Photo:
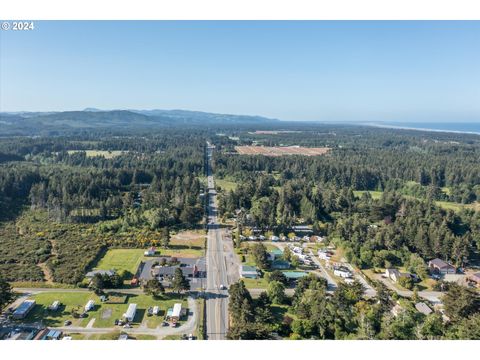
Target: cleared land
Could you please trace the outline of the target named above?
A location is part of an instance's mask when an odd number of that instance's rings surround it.
[[[330,149],[325,147],[317,148],[309,148],[297,146],[279,147],[253,146],[236,146],[235,149],[239,154],[246,155],[254,155],[277,156],[293,155],[314,156],[318,156],[326,154]]]
[[[109,159],[119,156],[127,152],[125,151],[119,151],[115,150],[111,151],[97,150],[68,150],[68,154],[72,154],[80,152],[85,152],[87,157],[93,157],[100,156]]]

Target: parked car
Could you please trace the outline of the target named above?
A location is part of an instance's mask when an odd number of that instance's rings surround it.
[[[64,322],[64,326],[68,326],[72,324],[72,321],[68,320],[65,320]]]
[[[220,286],[220,290],[227,290],[227,287],[225,285],[221,284]]]

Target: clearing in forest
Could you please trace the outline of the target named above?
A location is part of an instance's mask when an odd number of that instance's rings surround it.
[[[326,154],[330,149],[326,147],[314,148],[309,148],[298,146],[272,147],[262,146],[255,146],[236,146],[235,148],[238,153],[244,155],[254,155],[277,156],[294,155],[313,156],[317,156]]]

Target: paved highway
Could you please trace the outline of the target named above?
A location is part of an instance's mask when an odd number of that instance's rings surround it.
[[[206,308],[206,325],[207,339],[212,340],[220,340],[225,339],[228,328],[228,293],[227,289],[229,285],[234,279],[229,278],[229,267],[233,246],[223,239],[223,232],[217,221],[217,204],[216,193],[214,185],[214,178],[212,173],[211,160],[212,154],[214,147],[207,143],[207,171],[208,193],[208,229],[207,252],[207,282],[206,295],[207,299]]]

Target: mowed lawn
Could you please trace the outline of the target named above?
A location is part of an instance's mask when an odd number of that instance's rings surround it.
[[[130,303],[137,303],[137,311],[132,326],[139,326],[143,321],[148,328],[156,328],[163,321],[168,309],[172,307],[176,303],[181,303],[184,308],[188,307],[187,299],[172,293],[165,294],[163,297],[157,299],[143,294],[129,294],[125,303],[119,304],[114,304],[102,303],[97,295],[91,292],[77,292],[48,292],[37,294],[29,298],[36,300],[36,306],[22,322],[30,323],[43,322],[44,325],[54,327],[64,326],[64,320],[72,320],[72,326],[80,326],[84,327],[94,318],[93,327],[99,328],[110,327],[115,328],[114,321],[122,318]],[[90,300],[95,300],[95,305],[93,310],[88,312],[86,318],[76,319],[73,317],[72,310],[77,307],[79,312],[83,312],[84,306]],[[49,311],[47,307],[57,300],[63,304],[57,311]],[[147,316],[147,309],[154,306],[159,306],[159,315]],[[180,324],[187,319],[181,319]]]
[[[92,318],[96,319],[92,327],[98,328],[113,327],[115,319],[121,319],[126,311],[129,304],[133,303],[137,304],[137,309],[135,317],[132,324],[135,327],[144,322],[148,328],[155,328],[161,324],[167,312],[168,308],[172,308],[175,303],[182,303],[182,307],[187,307],[187,302],[186,298],[180,298],[170,292],[163,297],[156,299],[151,296],[142,294],[133,294],[129,295],[126,303],[122,304],[113,304],[103,303],[93,311],[89,312],[88,319],[84,319],[82,325],[86,325]],[[148,307],[159,306],[159,314],[157,315],[147,316]]]
[[[85,319],[73,319],[72,310],[77,307],[81,313],[82,312],[86,303],[90,300],[94,300],[97,308],[100,303],[100,299],[92,292],[60,292],[46,292],[37,294],[30,297],[29,299],[33,299],[36,301],[36,305],[22,322],[32,323],[42,321],[44,325],[57,327],[62,326],[65,320],[71,320],[74,326],[81,326]],[[57,311],[51,311],[47,309],[53,302],[59,300],[62,304]]]
[[[232,191],[230,190],[235,190],[237,186],[237,183],[229,180],[223,179],[215,179],[215,185],[220,187],[223,190],[227,192]]]
[[[121,271],[123,270],[131,272],[134,275],[141,261],[144,257],[144,249],[109,249],[106,253],[104,257],[100,260],[95,269],[104,270],[108,270],[113,269],[117,271]]]
[[[171,236],[170,246],[166,249],[158,247],[159,255],[178,257],[200,257],[204,256],[205,234],[203,231],[185,231]],[[126,270],[134,275],[141,261],[150,258],[143,256],[146,249],[109,249],[101,260],[97,264],[94,269],[103,270],[108,270],[113,269],[117,271]]]

